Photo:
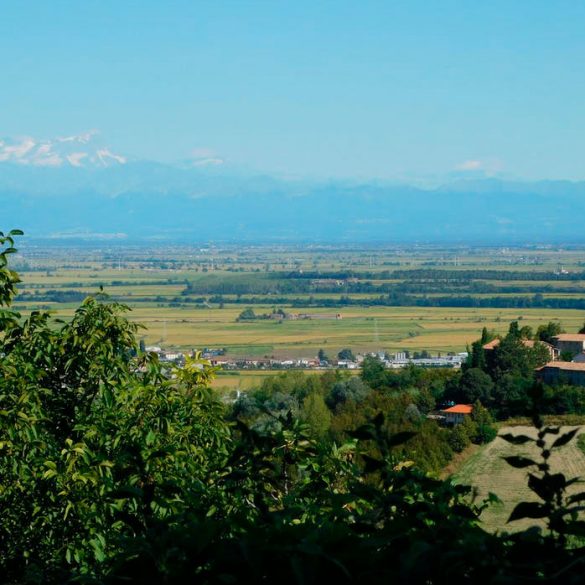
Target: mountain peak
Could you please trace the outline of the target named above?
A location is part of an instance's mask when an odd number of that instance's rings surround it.
[[[20,165],[40,167],[68,167],[101,168],[125,164],[128,160],[123,156],[114,153],[108,148],[99,143],[97,131],[93,130],[78,135],[59,137],[51,139],[38,139],[30,137],[0,139],[0,163],[11,163]]]

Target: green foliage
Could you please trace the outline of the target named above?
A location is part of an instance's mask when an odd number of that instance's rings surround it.
[[[471,418],[475,426],[474,433],[471,437],[472,441],[477,444],[483,444],[491,442],[497,435],[497,429],[495,428],[493,419],[488,409],[483,406],[479,400],[474,403]]]
[[[0,502],[5,513],[0,532],[3,549],[3,568],[10,574],[35,574],[40,572],[57,577],[64,570],[63,561],[82,573],[95,569],[106,558],[120,551],[120,541],[154,518],[161,519],[182,511],[185,493],[195,493],[212,478],[211,470],[225,459],[228,430],[222,418],[222,407],[207,390],[209,363],[189,359],[185,368],[167,377],[154,356],[143,356],[136,362],[130,356],[135,343],[136,326],[122,317],[126,308],[89,297],[77,311],[72,321],[55,330],[46,314],[37,313],[6,330],[1,349],[4,355],[0,368],[0,431],[3,438],[0,454]]]
[[[517,457],[509,463],[531,469],[530,486],[541,501],[521,504],[510,518],[546,518],[552,535],[529,532],[512,538],[487,534],[480,528],[478,517],[484,506],[470,504],[470,489],[439,481],[419,469],[438,470],[453,454],[448,444],[455,432],[470,438],[470,425],[489,424],[485,411],[450,432],[423,417],[413,418],[412,399],[446,380],[411,370],[382,378],[380,389],[342,402],[333,417],[323,401],[337,383],[347,381],[329,372],[314,381],[293,375],[275,378],[234,408],[231,422],[208,386],[215,372],[198,354],[188,359],[183,369],[160,365],[155,355],[138,352],[137,326],[127,319],[127,308],[100,295],[86,298],[69,323],[54,322],[48,313],[34,312],[24,320],[6,310],[0,325],[0,567],[3,581],[11,584],[119,583],[322,583],[505,583],[565,579],[576,584],[582,578],[581,549],[565,547],[566,539],[584,533],[576,515],[585,496],[565,494],[573,481],[549,472],[549,453],[570,441],[574,434],[538,424],[542,463]],[[4,263],[0,268],[0,304],[9,309],[18,278]],[[269,424],[255,429],[233,415],[240,413]],[[336,443],[318,439],[327,432],[328,416]],[[355,397],[366,387],[351,388]]]
[[[460,452],[470,445],[471,441],[469,430],[466,425],[462,423],[454,426],[450,432],[449,439],[449,444],[452,449],[456,452]]]
[[[460,378],[457,395],[457,401],[462,403],[469,404],[479,401],[483,404],[487,405],[491,405],[493,401],[494,382],[490,376],[479,368],[470,368],[465,371]]]
[[[239,315],[237,319],[239,321],[253,320],[256,319],[256,315],[253,309],[251,308],[245,308]]]
[[[554,344],[554,337],[565,332],[564,331],[559,322],[554,321],[550,321],[545,325],[540,325],[537,330],[536,334],[536,338],[541,341],[546,342],[550,344]]]
[[[317,438],[323,438],[331,426],[331,414],[325,403],[324,399],[320,394],[313,392],[303,399],[302,410],[300,414],[300,418],[307,426],[311,435]]]
[[[361,375],[362,380],[369,386],[372,388],[377,389],[384,385],[386,373],[384,365],[379,358],[371,356],[366,356],[362,364]]]
[[[338,359],[341,360],[345,360],[354,361],[355,357],[351,349],[347,348],[341,350],[338,354]]]
[[[565,350],[560,353],[559,358],[560,361],[571,362],[575,356],[575,353],[569,350]]]
[[[537,340],[529,340],[533,333],[525,327],[520,328],[517,322],[511,322],[507,335],[499,339],[499,343],[489,350],[483,348],[485,340],[489,340],[492,335],[484,328],[481,339],[473,343],[469,360],[456,384],[450,383],[446,390],[446,398],[469,404],[478,400],[485,406],[489,407],[501,419],[511,416],[526,414],[530,404],[529,391],[533,382],[535,369],[547,363],[551,359],[548,347],[537,338],[556,333],[558,327],[555,321],[539,328],[536,335]]]
[[[327,395],[326,400],[327,405],[331,410],[335,410],[339,406],[344,404],[349,401],[353,401],[358,403],[363,401],[372,390],[359,378],[355,377],[351,377],[350,379],[337,382],[333,386]]]
[[[11,304],[12,299],[16,293],[16,286],[20,280],[17,273],[8,268],[8,264],[9,256],[16,253],[15,242],[14,238],[24,233],[20,230],[12,230],[7,235],[0,231],[0,307],[5,307]]]
[[[510,326],[509,332],[493,350],[491,350],[492,356],[488,363],[488,372],[492,377],[496,384],[507,375],[511,375],[517,377],[532,378],[535,368],[542,366],[550,360],[550,355],[544,345],[537,343],[532,347],[526,345],[517,322],[512,322]]]

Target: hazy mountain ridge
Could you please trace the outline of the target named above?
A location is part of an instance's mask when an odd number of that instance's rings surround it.
[[[545,241],[584,241],[583,219],[585,215],[585,182],[545,181],[531,183],[496,179],[458,180],[430,189],[381,181],[369,182],[290,180],[271,176],[239,173],[223,168],[177,167],[151,162],[129,162],[109,167],[33,166],[3,162],[0,166],[0,200],[3,212],[2,228],[20,227],[34,237],[63,236],[69,234],[125,234],[128,239],[160,238],[172,241],[230,240],[263,241],[466,241],[500,242]]]

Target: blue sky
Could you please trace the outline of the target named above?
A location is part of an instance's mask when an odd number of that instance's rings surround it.
[[[456,170],[498,172],[529,179],[550,178],[585,179],[585,3],[575,0],[407,1],[255,1],[4,0],[0,5],[0,136],[47,138],[98,129],[111,150],[136,157],[170,162],[188,158],[192,154],[223,158],[235,167],[314,177],[397,178],[445,174]]]

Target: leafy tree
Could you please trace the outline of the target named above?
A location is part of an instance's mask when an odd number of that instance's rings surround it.
[[[353,377],[348,380],[337,382],[328,394],[326,398],[327,405],[333,410],[348,401],[353,401],[358,403],[362,401],[367,397],[371,390],[360,378]]]
[[[338,359],[342,360],[355,361],[355,357],[351,349],[347,348],[341,350],[338,354]]]
[[[379,388],[384,385],[386,379],[384,363],[377,357],[366,356],[362,364],[361,377],[365,384],[373,388]]]
[[[418,408],[413,402],[406,407],[404,414],[405,418],[408,422],[415,423],[419,422],[422,417],[421,413]]]
[[[471,349],[468,348],[469,356],[464,369],[469,368],[478,368],[486,371],[487,365],[485,351],[483,346],[496,338],[496,334],[485,327],[482,330],[480,339],[472,343]]]
[[[482,404],[490,405],[493,400],[494,383],[490,376],[478,368],[473,368],[465,370],[462,375],[459,381],[457,392],[456,400],[460,402],[470,404],[479,400]]]
[[[525,343],[521,335],[517,322],[512,322],[508,333],[495,348],[491,351],[492,356],[488,364],[488,372],[497,384],[505,375],[510,375],[530,379],[533,377],[534,369],[543,365],[551,358],[546,346],[537,342],[531,347]]]
[[[436,402],[435,398],[430,389],[424,388],[417,393],[415,397],[415,401],[416,405],[420,412],[426,414],[433,410],[436,406]]]
[[[490,442],[497,436],[497,431],[493,423],[494,423],[493,419],[488,409],[483,406],[479,400],[474,403],[471,418],[475,425],[475,433],[472,438],[473,443],[482,444]]]
[[[324,399],[320,394],[313,392],[304,399],[300,416],[301,420],[307,424],[310,434],[317,438],[323,438],[331,426],[331,414],[325,403]]]
[[[551,344],[555,343],[554,342],[554,337],[565,332],[558,321],[551,321],[544,325],[540,325],[537,330],[536,334],[536,338],[541,341]]]
[[[462,451],[471,444],[471,440],[467,428],[462,424],[456,424],[450,432],[449,439],[449,444],[452,449],[457,453]]]
[[[253,309],[251,308],[245,308],[239,315],[237,319],[239,321],[252,320],[256,319],[256,315]]]
[[[122,541],[154,522],[184,509],[187,494],[196,494],[202,482],[207,483],[225,462],[229,432],[223,417],[223,406],[213,398],[207,387],[213,370],[208,363],[194,357],[172,375],[166,375],[156,357],[148,354],[132,359],[137,326],[123,317],[128,308],[116,303],[108,303],[101,297],[86,299],[70,322],[55,327],[47,313],[34,312],[21,322],[13,314],[4,321],[0,352],[4,355],[0,365],[0,432],[3,439],[0,449],[0,504],[4,512],[0,525],[1,565],[5,575],[27,580],[38,574],[48,581],[62,581],[69,570],[99,574],[101,563],[122,551]]]
[[[318,357],[319,361],[324,362],[328,362],[329,360],[329,358],[326,353],[324,349],[320,348],[318,352]]]

